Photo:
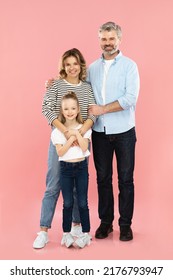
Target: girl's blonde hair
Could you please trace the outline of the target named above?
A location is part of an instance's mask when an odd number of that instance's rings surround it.
[[[61,59],[60,65],[59,78],[62,79],[66,78],[67,74],[65,71],[65,65],[64,63],[67,58],[71,57],[75,57],[80,66],[81,70],[79,76],[79,78],[81,81],[85,81],[86,79],[87,73],[86,62],[82,54],[78,49],[74,48],[69,50],[64,53]]]
[[[62,108],[62,103],[64,100],[71,99],[75,100],[77,104],[79,111],[79,112],[76,118],[76,121],[81,124],[83,123],[83,120],[80,112],[80,108],[78,99],[75,93],[71,91],[68,92],[63,96],[61,100],[61,104],[59,118],[57,118],[61,121],[60,122],[64,124],[66,120],[64,116],[63,117]]]

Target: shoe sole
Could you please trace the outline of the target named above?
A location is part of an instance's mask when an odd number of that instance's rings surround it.
[[[67,248],[73,247],[72,246],[74,242],[73,242],[67,245],[65,244]]]
[[[83,245],[83,247],[80,243],[79,245],[76,239],[75,243],[79,248],[83,248],[91,243],[90,242],[90,241],[86,244]]]
[[[133,240],[133,237],[129,238],[121,238],[120,236],[119,240],[122,241],[129,241]]]
[[[133,240],[133,234],[131,230],[131,236],[129,237],[121,237],[121,236],[120,234],[119,240],[122,241],[129,241]]]
[[[113,228],[111,227],[108,231],[106,236],[102,237],[96,236],[95,234],[95,238],[99,239],[103,239],[107,238],[110,233],[113,232]]]
[[[40,249],[44,248],[49,241],[48,241],[44,243],[46,244],[45,245],[41,247],[37,247],[33,245],[33,248],[36,249]]]
[[[74,241],[75,240],[72,241],[68,244],[64,243],[67,248],[71,247],[73,245]]]

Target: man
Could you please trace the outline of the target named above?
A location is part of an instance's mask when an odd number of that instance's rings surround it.
[[[107,237],[109,233],[113,231],[114,209],[114,201],[112,181],[113,167],[113,156],[115,152],[117,163],[117,167],[119,194],[119,211],[120,241],[128,241],[133,239],[133,233],[131,227],[134,205],[134,180],[133,175],[134,171],[136,135],[135,130],[135,108],[139,91],[139,76],[136,63],[123,55],[119,48],[122,36],[121,27],[113,22],[107,22],[100,27],[99,32],[99,38],[100,46],[103,51],[102,57],[97,60],[90,65],[88,73],[88,78],[93,89],[97,105],[92,105],[89,110],[91,114],[99,116],[93,128],[92,139],[94,161],[97,173],[98,195],[99,201],[98,210],[101,223],[95,233],[95,237],[101,239]]]

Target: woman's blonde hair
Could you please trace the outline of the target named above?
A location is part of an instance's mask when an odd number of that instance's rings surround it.
[[[64,124],[66,120],[64,116],[63,117],[62,108],[62,103],[64,100],[71,99],[75,100],[77,104],[79,110],[78,114],[76,118],[76,121],[81,124],[83,123],[83,120],[80,112],[80,108],[78,99],[75,93],[71,91],[68,92],[63,96],[61,100],[61,104],[59,118],[57,118],[61,121],[60,122]]]
[[[83,56],[79,50],[75,48],[69,50],[64,53],[61,59],[60,65],[59,78],[62,79],[66,78],[67,74],[65,71],[65,67],[64,63],[67,58],[72,56],[76,58],[80,66],[81,70],[79,75],[79,79],[82,81],[85,81],[86,79],[87,72],[86,67],[86,62]]]

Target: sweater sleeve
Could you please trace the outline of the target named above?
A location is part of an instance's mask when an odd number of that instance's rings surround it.
[[[89,83],[89,105],[93,104],[97,104],[96,103],[93,91],[91,86]],[[88,118],[92,120],[93,122],[94,124],[95,122],[97,117],[93,115],[88,115]]]
[[[42,108],[42,113],[46,118],[49,124],[51,124],[53,120],[57,118],[58,117],[57,110],[57,97],[58,91],[56,83],[54,81],[54,83],[46,92],[43,99]]]

